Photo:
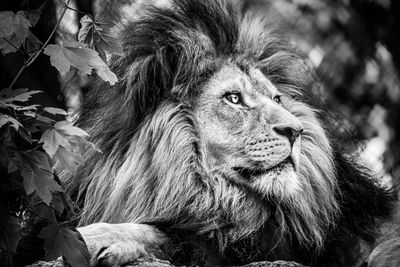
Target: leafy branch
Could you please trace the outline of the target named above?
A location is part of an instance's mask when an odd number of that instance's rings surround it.
[[[79,233],[69,226],[76,216],[77,206],[63,189],[57,174],[58,169],[73,176],[83,163],[86,150],[98,150],[93,143],[87,140],[88,134],[65,119],[70,114],[66,111],[55,107],[45,107],[30,103],[31,97],[43,92],[26,88],[13,88],[22,73],[33,64],[41,54],[49,55],[51,64],[59,71],[60,75],[64,75],[72,68],[76,68],[79,72],[89,75],[97,74],[100,78],[112,85],[117,82],[117,77],[108,67],[106,63],[107,55],[122,55],[122,47],[110,30],[112,26],[69,6],[70,0],[63,4],[63,9],[49,35],[43,43],[29,30],[40,20],[41,8],[30,10],[23,10],[15,13],[11,11],[0,11],[0,25],[8,25],[0,28],[0,53],[5,54],[17,52],[24,56],[24,61],[8,87],[0,90],[0,169],[8,175],[5,177],[6,189],[0,188],[0,193],[8,194],[11,189],[18,193],[14,203],[0,204],[0,232],[5,234],[0,236],[0,253],[5,250],[11,262],[11,255],[15,253],[20,237],[19,226],[20,222],[29,223],[32,216],[47,221],[48,226],[43,229],[39,236],[45,239],[46,259],[51,260],[62,255],[66,262],[74,266],[84,265],[89,261],[86,245],[80,240]],[[63,19],[67,10],[71,10],[84,14],[80,22],[81,26],[78,41],[63,41],[59,44],[52,44],[51,42]],[[71,253],[79,249],[80,253]],[[64,118],[58,121],[53,118]]]
[[[13,88],[14,85],[17,80],[25,69],[31,65],[44,50],[47,45],[57,30],[68,8],[68,3],[69,5],[70,0],[67,0],[67,2],[55,26],[47,39],[40,49],[40,50],[35,53],[32,55],[26,60],[9,86],[9,88]]]

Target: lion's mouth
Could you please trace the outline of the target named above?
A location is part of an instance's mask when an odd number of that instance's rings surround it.
[[[252,177],[262,176],[263,175],[274,171],[278,171],[284,167],[289,164],[290,165],[294,166],[294,163],[291,157],[289,157],[285,159],[285,160],[274,166],[269,168],[263,168],[258,166],[250,167],[234,167],[233,170],[239,174],[241,176],[248,179]]]

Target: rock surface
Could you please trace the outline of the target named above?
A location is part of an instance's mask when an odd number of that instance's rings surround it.
[[[265,261],[261,262],[256,262],[241,266],[239,267],[305,267],[305,266],[294,262],[282,261],[278,261],[272,262]],[[154,259],[149,259],[143,260],[143,259],[124,266],[129,267],[176,267],[172,265],[167,261],[160,260]],[[61,259],[56,261],[46,262],[43,261],[37,262],[26,267],[65,267]]]

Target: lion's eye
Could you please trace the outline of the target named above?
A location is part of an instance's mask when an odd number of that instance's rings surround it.
[[[225,95],[225,98],[230,102],[234,104],[241,104],[242,102],[242,98],[240,94],[241,93],[229,93]]]
[[[281,104],[282,103],[281,100],[281,95],[277,95],[273,97],[273,99],[276,103]]]

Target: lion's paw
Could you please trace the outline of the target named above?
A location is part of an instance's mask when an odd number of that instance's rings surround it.
[[[95,223],[78,229],[86,243],[91,257],[90,266],[120,266],[134,261],[140,258],[158,258],[160,253],[159,246],[162,245],[166,240],[165,235],[164,235],[154,227],[148,225],[131,223],[121,224],[117,224]]]
[[[95,258],[96,263],[92,264],[98,266],[106,266],[113,267],[122,265],[133,261],[140,258],[147,258],[151,257],[152,258],[156,256],[148,252],[143,245],[137,242],[133,241],[128,243],[123,242],[113,244],[110,246],[100,251],[96,259]]]

